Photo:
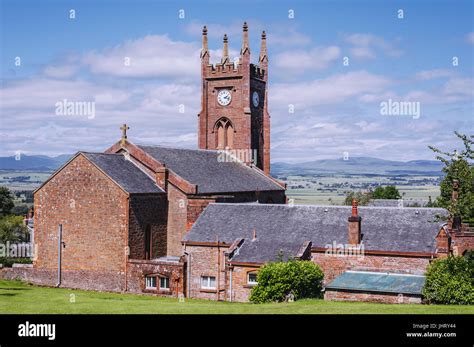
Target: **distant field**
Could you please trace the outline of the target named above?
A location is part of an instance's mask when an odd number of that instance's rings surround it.
[[[0,280],[0,313],[27,314],[170,314],[474,314],[474,306],[434,305],[364,303],[334,302],[314,299],[297,301],[293,303],[277,303],[261,304],[221,302],[191,299],[180,302],[175,298],[169,298],[140,295],[97,292],[32,286],[18,281],[10,281]]]
[[[314,175],[302,176],[292,175],[283,178],[288,186],[287,194],[290,199],[294,199],[295,204],[315,204],[319,205],[336,204],[342,204],[348,191],[366,190],[369,188],[374,188],[378,185],[396,185],[404,199],[423,199],[428,200],[429,195],[434,200],[439,194],[439,176],[388,176],[346,175]],[[46,172],[12,171],[0,171],[0,185],[5,186],[14,191],[33,190],[40,186],[52,173]]]
[[[42,184],[52,173],[46,172],[41,172],[19,171],[0,171],[0,186],[5,186],[14,191],[23,190],[34,190]]]
[[[366,191],[370,188],[373,189],[379,185],[395,185],[402,195],[404,199],[419,199],[428,200],[431,195],[433,201],[440,194],[439,187],[439,176],[413,176],[393,177],[389,176],[341,175],[326,176],[316,175],[314,176],[288,176],[285,180],[288,186],[287,195],[290,199],[294,199],[294,203],[299,204],[306,204],[329,205],[334,204],[338,205],[343,203],[347,192],[352,191]]]

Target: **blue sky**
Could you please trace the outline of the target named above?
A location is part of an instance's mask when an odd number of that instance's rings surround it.
[[[231,55],[238,56],[243,21],[248,21],[253,62],[258,58],[260,32],[267,31],[269,56],[269,105],[272,129],[272,161],[299,162],[327,158],[339,158],[346,152],[351,156],[369,156],[394,160],[433,159],[426,145],[434,145],[451,150],[457,146],[453,130],[473,134],[474,12],[472,1],[237,1],[226,3],[219,1],[2,1],[1,14],[1,155],[13,155],[17,153],[55,155],[79,150],[102,151],[120,137],[119,125],[124,122],[130,125],[129,138],[132,142],[195,148],[197,141],[197,114],[200,108],[199,57],[202,24],[208,25],[211,60],[218,61],[224,33],[228,33]],[[380,114],[380,103],[389,101],[420,103],[420,116]],[[57,114],[55,104],[65,99],[74,102],[94,102],[95,116]],[[68,18],[72,8],[75,12],[75,19]],[[129,58],[130,66],[124,66],[124,57]],[[294,105],[294,113],[289,113],[289,105]],[[184,18],[179,18],[180,10],[184,10]],[[294,11],[294,18],[289,18],[289,11]],[[400,8],[405,16],[398,18]],[[459,63],[453,67],[453,56]]]

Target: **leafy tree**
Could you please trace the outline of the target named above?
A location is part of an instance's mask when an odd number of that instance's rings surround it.
[[[258,272],[257,279],[258,284],[251,290],[250,301],[255,303],[274,302],[279,302],[284,301],[287,295],[293,294],[295,300],[306,298],[316,298],[321,297],[322,283],[324,275],[319,266],[310,261],[292,260],[285,262],[274,262],[265,264]]]
[[[474,224],[474,166],[472,162],[474,155],[472,148],[474,141],[474,135],[466,136],[455,131],[455,135],[463,142],[464,149],[459,152],[455,150],[452,152],[445,152],[432,146],[428,146],[436,155],[436,159],[440,160],[444,165],[442,171],[446,174],[440,185],[441,194],[436,201],[436,205],[447,209],[451,216],[460,216],[463,221]],[[453,184],[456,179],[458,182],[458,199],[456,203],[452,201]]]
[[[364,206],[368,204],[372,198],[372,191],[367,191],[369,192],[350,192],[346,194],[346,199],[345,197],[344,205],[348,205],[349,206],[351,205],[354,198],[358,201],[358,205]]]
[[[7,241],[14,242],[21,242],[26,241],[27,237],[28,230],[24,224],[22,216],[17,216],[11,215],[0,218],[0,243],[6,243]]]
[[[423,294],[428,302],[442,304],[466,304],[470,305],[474,304],[474,260],[467,257],[457,256],[449,256],[446,258],[436,260],[429,265],[426,274],[426,281],[423,290]]]
[[[29,210],[29,208],[27,205],[23,204],[20,204],[13,207],[10,212],[15,215],[19,216],[23,216],[27,214]]]
[[[13,197],[8,188],[6,187],[1,186],[0,189],[0,217],[3,216],[10,214],[11,210],[14,206],[14,202]]]
[[[388,186],[384,187],[380,186],[374,190],[373,194],[373,198],[376,199],[400,199],[401,197],[400,193],[399,192],[395,186]]]

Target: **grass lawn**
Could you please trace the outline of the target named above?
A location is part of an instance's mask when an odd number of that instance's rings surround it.
[[[321,300],[303,300],[292,303],[282,303],[260,304],[219,302],[191,299],[181,303],[175,298],[168,298],[140,295],[97,292],[33,286],[17,281],[0,280],[0,313],[27,314],[51,313],[56,314],[85,314],[89,313],[108,314],[257,314],[401,314],[474,314],[474,306],[411,305],[363,303],[332,302]],[[75,302],[71,302],[71,298],[75,298]]]

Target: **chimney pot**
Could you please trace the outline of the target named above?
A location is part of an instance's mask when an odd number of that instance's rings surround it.
[[[357,215],[358,217],[358,203],[357,199],[353,198],[352,201],[352,216],[356,217]]]
[[[356,199],[352,199],[352,213],[350,217],[348,219],[348,243],[352,245],[356,245],[360,244],[361,240],[361,218],[358,214],[358,203]]]

